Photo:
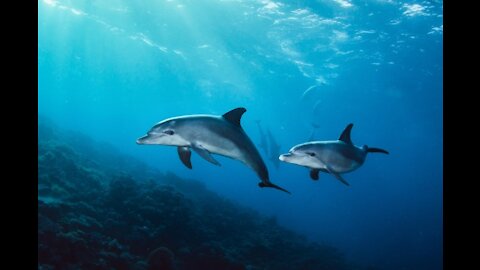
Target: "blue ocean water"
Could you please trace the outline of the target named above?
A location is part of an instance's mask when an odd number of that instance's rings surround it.
[[[43,0],[38,2],[38,111],[62,127],[83,132],[99,141],[106,142],[162,171],[170,171],[180,176],[201,180],[210,189],[227,198],[276,218],[278,223],[307,236],[310,240],[334,245],[353,260],[387,269],[442,269],[443,249],[442,229],[443,127],[442,123],[443,57],[443,1],[347,0],[285,1],[256,0],[74,1]],[[317,126],[314,136],[318,140],[335,140],[348,123],[354,123],[352,137],[353,143],[388,149],[391,155],[370,154],[362,168],[343,176],[352,184],[347,188],[330,175],[321,174],[319,182],[310,180],[307,169],[282,162],[277,169],[261,149],[273,182],[291,191],[290,195],[271,189],[259,189],[256,174],[238,161],[218,157],[221,167],[214,166],[192,154],[193,171],[180,164],[175,148],[162,146],[140,146],[135,143],[154,123],[169,117],[188,114],[222,114],[236,107],[246,107],[241,126],[258,146],[261,140],[256,121],[266,130],[270,131],[284,154],[293,146],[308,140],[313,131],[312,122]]]

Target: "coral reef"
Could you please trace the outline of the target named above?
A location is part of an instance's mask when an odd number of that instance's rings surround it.
[[[160,270],[158,269],[167,270],[171,270],[175,269],[174,266],[174,254],[168,248],[164,247],[159,247],[151,252],[148,257],[148,270]]]
[[[254,211],[238,205],[207,190],[203,184],[194,180],[180,178],[171,173],[161,173],[130,157],[121,154],[111,147],[96,143],[86,136],[62,131],[46,121],[39,121],[38,164],[38,269],[109,269],[166,270],[207,269],[211,270],[270,269],[280,270],[285,269],[361,269],[345,261],[341,253],[332,247],[308,242],[305,238],[277,225],[274,219],[265,217]]]

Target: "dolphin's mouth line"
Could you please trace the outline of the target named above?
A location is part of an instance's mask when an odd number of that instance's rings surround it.
[[[294,152],[296,153],[290,152],[287,153],[279,155],[281,156],[288,157],[296,156],[303,157],[303,156],[307,156],[309,155],[304,153],[298,152]]]
[[[279,156],[279,160],[283,161],[288,162],[287,159],[288,158],[296,156],[297,157],[305,157],[310,155],[301,152],[297,152],[293,153],[294,152],[287,152],[289,153],[282,154]]]
[[[159,133],[157,134],[153,134],[155,135],[149,134],[147,134],[137,139],[136,142],[138,144],[143,144],[144,141],[149,138],[157,138],[162,137],[168,134],[160,133]]]
[[[287,158],[293,156],[293,154],[289,152],[289,153],[282,154],[279,156],[279,160],[281,161],[285,161],[286,159]]]
[[[154,137],[149,134],[147,134],[141,137],[136,140],[136,143],[141,145],[142,144],[149,138]]]

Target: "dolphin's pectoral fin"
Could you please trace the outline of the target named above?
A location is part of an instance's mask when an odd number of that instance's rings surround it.
[[[189,148],[185,146],[178,146],[177,149],[178,154],[180,159],[185,166],[190,169],[192,169],[191,158],[191,152]]]
[[[333,170],[328,166],[326,166],[327,171],[340,181],[344,184],[348,186],[350,186],[348,182],[345,179],[344,180],[342,176]]]
[[[319,178],[319,169],[311,169],[310,172],[310,176],[312,180],[318,180]]]
[[[196,144],[198,145],[192,145],[192,149],[203,158],[209,162],[218,166],[222,165],[216,160],[215,160],[208,150],[207,150],[200,145]]]
[[[351,145],[353,144],[351,140],[351,130],[353,126],[353,124],[351,123],[347,125],[347,126],[344,130],[339,138],[339,140]]]
[[[383,149],[371,147],[368,147],[367,150],[368,153],[380,153],[389,154],[389,152]]]
[[[224,119],[225,119],[231,123],[239,127],[241,127],[241,125],[240,123],[242,115],[246,112],[246,109],[242,107],[241,107],[234,109],[222,115]]]

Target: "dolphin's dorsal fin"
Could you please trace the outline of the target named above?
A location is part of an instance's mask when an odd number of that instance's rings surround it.
[[[353,126],[353,124],[351,123],[347,125],[347,126],[342,133],[339,138],[339,140],[344,142],[348,144],[353,144],[351,140],[350,134]]]
[[[246,111],[246,109],[242,107],[241,107],[234,109],[224,114],[223,113],[223,118],[230,122],[231,123],[239,127],[241,127],[240,122],[242,116]]]

